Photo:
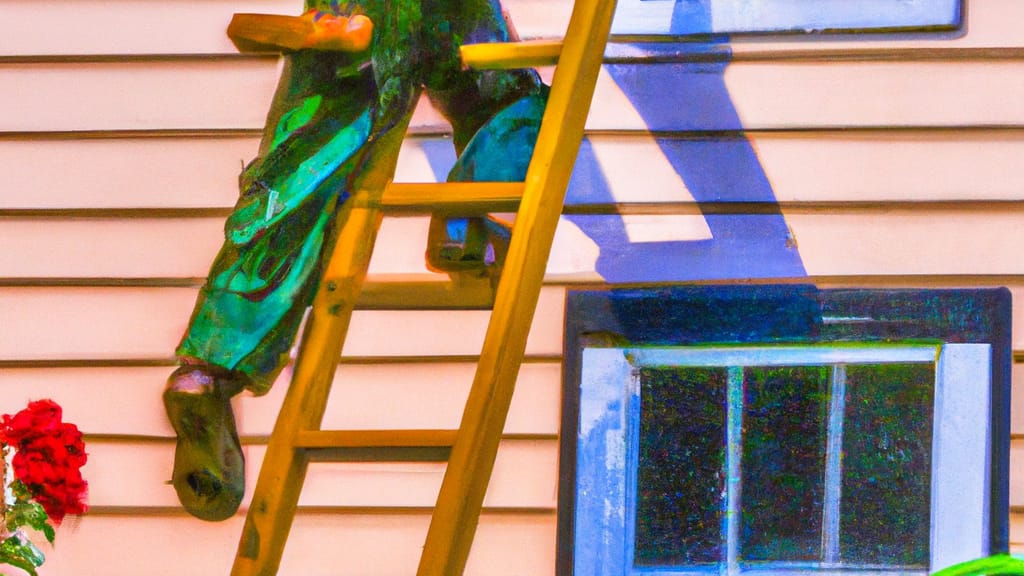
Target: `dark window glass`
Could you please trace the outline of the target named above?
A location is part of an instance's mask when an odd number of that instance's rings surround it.
[[[927,567],[929,555],[929,519],[933,390],[935,377],[933,365],[890,364],[869,366],[847,366],[847,377],[840,527],[840,557],[843,564],[879,564]]]
[[[676,367],[665,369],[644,369],[640,371],[641,407],[639,438],[639,460],[634,561],[638,566],[718,563],[724,559],[722,535],[724,480],[725,410],[727,371],[723,368],[689,368]]]
[[[744,389],[742,477],[742,522],[740,556],[743,561],[815,561],[820,560],[827,426],[829,368],[817,366],[749,368],[744,370]]]
[[[840,503],[840,563],[850,566],[892,566],[927,567],[929,554],[931,442],[934,368],[931,364],[847,365]],[[640,370],[641,407],[634,562],[636,566],[713,565],[724,561],[723,527],[725,503],[725,432],[728,372],[726,368],[675,367]],[[793,367],[749,367],[744,369],[740,558],[744,563],[821,561],[831,366],[797,366]]]

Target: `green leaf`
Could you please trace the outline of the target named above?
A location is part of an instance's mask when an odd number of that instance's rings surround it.
[[[937,572],[932,576],[969,576],[1019,574],[1024,574],[1024,560],[1005,554],[998,554],[966,562],[949,567]]]
[[[48,516],[43,507],[38,503],[30,499],[31,495],[27,488],[19,480],[12,484],[15,501],[7,513],[7,529],[12,533],[22,527],[28,526],[43,533],[49,543],[53,543],[55,538],[55,529],[47,522]]]
[[[32,576],[37,576],[36,568],[42,565],[45,560],[44,554],[34,545],[29,541],[18,534],[15,534],[5,540],[0,546],[0,562],[9,564],[23,570]]]

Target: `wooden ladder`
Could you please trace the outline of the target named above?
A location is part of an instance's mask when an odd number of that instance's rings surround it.
[[[550,96],[524,183],[465,183],[389,184],[382,190],[362,190],[347,201],[338,217],[344,222],[323,275],[302,340],[294,374],[271,437],[248,512],[232,571],[232,576],[269,576],[277,573],[310,460],[344,461],[346,449],[370,449],[376,461],[429,460],[445,455],[448,462],[417,572],[419,576],[461,576],[472,544],[532,322],[569,179],[579,149],[614,10],[615,0],[577,0],[563,43],[547,41],[463,46],[464,63],[477,68],[518,68],[557,63]],[[355,304],[364,290],[364,279],[384,210],[417,208],[478,214],[505,210],[518,203],[518,211],[474,380],[458,430],[329,431],[320,429],[331,385]]]

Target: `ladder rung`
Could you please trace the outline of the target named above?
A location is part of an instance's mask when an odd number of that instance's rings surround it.
[[[305,430],[297,433],[295,446],[305,448],[387,447],[440,447],[451,446],[454,442],[457,434],[457,430],[415,429],[404,429],[400,430]]]
[[[451,212],[459,212],[465,215],[515,211],[518,207],[524,187],[523,182],[451,182],[447,183],[390,183],[383,193],[382,204],[387,209],[411,209]]]
[[[361,309],[397,310],[449,309],[454,310],[474,310],[491,309],[494,301],[494,289],[489,278],[461,279],[457,281],[429,281],[413,282],[391,281],[369,281],[364,284],[356,306]]]
[[[457,434],[456,430],[352,430],[324,431],[309,430],[298,432],[294,445],[298,448],[303,448],[310,452],[310,459],[317,461],[420,461],[429,462],[446,461]]]
[[[313,20],[292,16],[268,14],[234,13],[227,29],[227,34],[240,52],[272,52],[279,53],[283,50],[297,50],[302,48],[306,39],[313,31]]]
[[[470,44],[462,46],[460,50],[463,63],[469,67],[479,69],[504,69],[525,68],[539,66],[547,66],[556,64],[561,53],[563,42],[558,40],[532,40],[519,42]]]
[[[411,447],[399,446],[397,447],[353,447],[331,448],[309,448],[305,450],[311,462],[330,462],[334,463],[347,462],[447,462],[451,452],[451,447]]]

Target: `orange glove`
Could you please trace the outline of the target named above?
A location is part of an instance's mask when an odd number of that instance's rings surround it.
[[[305,39],[302,47],[310,49],[352,52],[363,52],[369,47],[372,38],[373,24],[369,18],[363,15],[354,15],[349,17],[320,12],[314,9],[304,13],[301,18],[309,20],[313,25],[313,30]]]

